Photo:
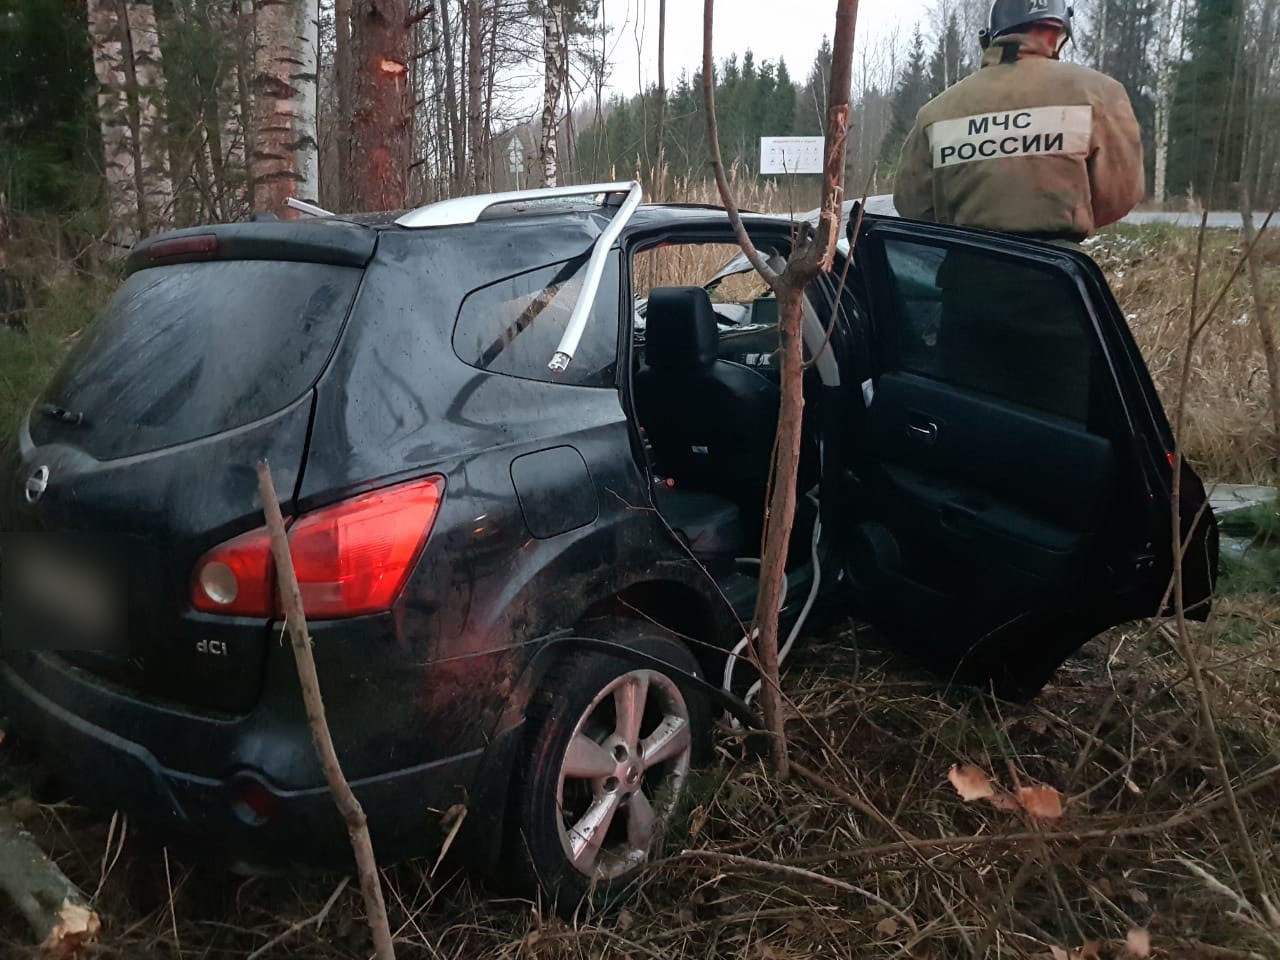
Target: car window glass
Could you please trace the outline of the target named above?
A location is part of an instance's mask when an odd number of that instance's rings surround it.
[[[41,399],[41,405],[70,411],[81,420],[68,422],[48,416],[33,417],[31,430],[36,443],[68,443],[102,459],[125,457],[199,439],[238,427],[276,412],[304,394],[316,380],[332,352],[363,273],[357,268],[310,263],[254,260],[186,263],[145,269],[131,275],[74,347]]]
[[[1061,272],[1036,264],[1019,262],[980,250],[888,239],[885,246],[897,315],[889,336],[895,368],[948,383],[957,387],[1083,423],[1088,421],[1093,351],[1090,320],[1078,292]]]
[[[563,374],[555,374],[547,367],[559,345],[581,291],[587,267],[586,256],[525,272],[471,292],[462,304],[453,336],[454,350],[463,361],[482,370],[514,377],[587,386],[613,386],[615,379],[619,325],[619,255],[614,251],[610,256],[581,342],[570,366]]]

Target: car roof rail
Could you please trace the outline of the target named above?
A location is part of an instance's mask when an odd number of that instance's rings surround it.
[[[540,204],[545,201],[561,199],[604,197],[619,195],[629,195],[639,186],[634,182],[615,182],[603,184],[568,186],[506,192],[454,198],[427,205],[404,214],[395,221],[396,225],[407,228],[424,228],[472,224],[478,222],[488,210],[500,206],[527,203]]]

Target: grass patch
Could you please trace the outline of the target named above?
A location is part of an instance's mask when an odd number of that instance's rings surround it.
[[[30,313],[26,330],[0,328],[0,438],[7,439],[12,436],[27,409],[46,384],[70,346],[108,297],[115,280],[104,278],[65,278],[50,282],[40,294],[40,302]]]

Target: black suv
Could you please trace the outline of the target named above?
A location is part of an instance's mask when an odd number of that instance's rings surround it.
[[[639,187],[617,185],[453,200],[398,217],[245,223],[176,231],[137,246],[118,294],[79,342],[0,458],[0,528],[5,531],[0,693],[13,731],[36,744],[84,800],[126,811],[162,836],[250,866],[349,862],[348,844],[312,749],[274,585],[254,466],[267,459],[284,504],[336,747],[387,861],[430,850],[445,810],[467,806],[460,847],[480,864],[514,863],[563,901],[628,879],[651,855],[707,742],[721,687],[743,695],[754,679],[735,657],[755,603],[762,513],[778,409],[777,305],[739,259],[720,270],[733,236],[723,210],[639,204]],[[807,375],[801,496],[784,617],[788,648],[814,610],[854,612],[939,670],[1017,696],[1032,695],[1083,642],[1113,624],[1158,613],[1171,576],[1174,440],[1140,354],[1097,266],[1083,253],[1015,238],[867,216],[844,287],[846,238],[833,275],[811,288],[805,314]],[[1216,571],[1216,528],[1198,478],[1183,475],[1188,601],[1204,616]],[[747,227],[767,256],[786,256],[797,224],[784,217],[750,215]],[[691,265],[705,264],[706,285],[663,285]]]

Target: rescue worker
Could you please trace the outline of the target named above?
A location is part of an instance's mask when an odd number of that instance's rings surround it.
[[[922,108],[903,148],[895,197],[896,209],[905,217],[997,231],[1072,245],[1127,215],[1146,193],[1141,131],[1123,85],[1097,72],[1059,59],[1072,34],[1073,11],[1066,0],[994,0],[988,29],[980,36],[984,53],[981,70],[956,84]],[[1095,360],[1079,300],[1052,271],[1013,267],[986,254],[953,247],[935,275],[942,308],[937,340],[938,375],[946,382],[1080,423],[1090,420]]]
[[[949,88],[921,109],[903,148],[895,196],[896,207],[903,217],[995,230],[1047,239],[1083,240],[1098,228],[1123,218],[1146,194],[1140,129],[1123,85],[1099,72],[1058,59],[1072,35],[1073,11],[1066,0],[994,0],[989,27],[981,36],[984,53],[981,70]]]

